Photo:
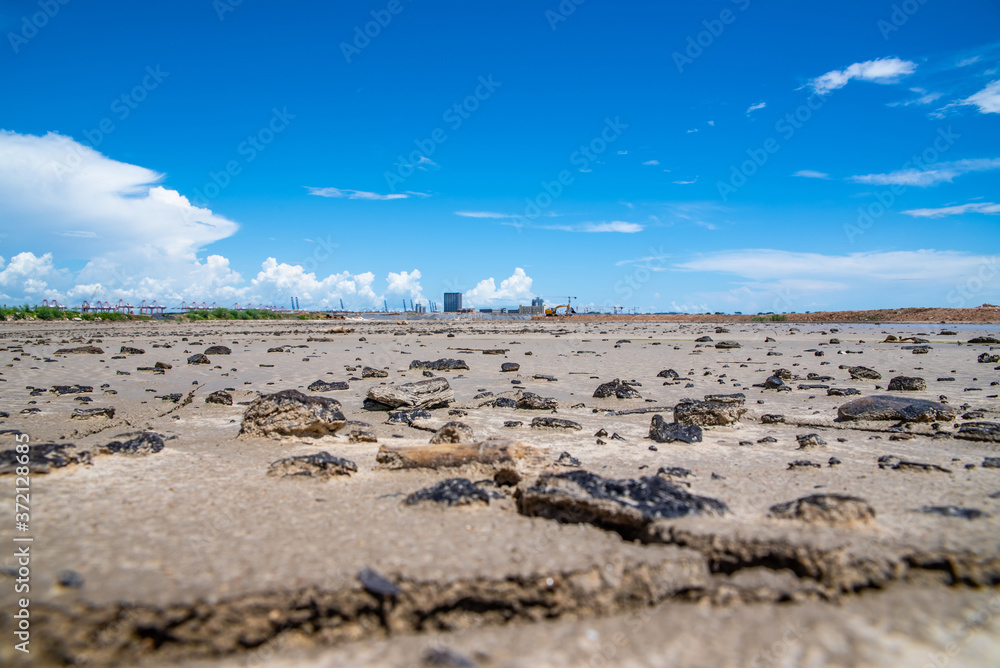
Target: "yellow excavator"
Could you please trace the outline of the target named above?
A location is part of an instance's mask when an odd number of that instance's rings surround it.
[[[571,301],[577,297],[567,297],[567,303],[550,308],[545,309],[545,316],[556,316],[561,314],[558,313],[559,309],[566,309],[562,315],[571,315],[576,313],[571,305]]]

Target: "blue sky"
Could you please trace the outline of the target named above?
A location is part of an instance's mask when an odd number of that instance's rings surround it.
[[[641,311],[789,311],[929,305],[968,306],[1000,301],[1000,131],[1000,7],[994,2],[850,1],[830,4],[721,0],[682,3],[581,1],[479,3],[406,0],[324,3],[210,0],[145,3],[11,0],[0,9],[0,78],[0,297],[5,303],[107,299],[283,304],[296,295],[302,306],[368,308],[405,299],[442,301],[443,291],[464,291],[466,305],[499,306],[576,296],[580,306],[637,308]]]

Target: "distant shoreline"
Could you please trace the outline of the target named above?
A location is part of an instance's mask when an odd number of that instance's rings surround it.
[[[784,324],[795,323],[850,323],[869,324],[884,323],[941,324],[1000,324],[1000,306],[984,305],[976,308],[909,308],[781,314],[777,315],[727,314],[642,314],[632,315],[580,314],[568,316],[536,316],[532,320],[590,322],[691,322]]]

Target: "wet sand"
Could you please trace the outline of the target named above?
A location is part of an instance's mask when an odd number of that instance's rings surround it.
[[[436,647],[471,665],[922,665],[944,651],[950,665],[995,665],[1000,652],[1000,469],[988,465],[1000,452],[997,441],[956,439],[960,424],[1000,420],[998,364],[977,362],[992,346],[963,343],[977,336],[1000,336],[999,326],[604,322],[564,320],[559,322],[355,323],[308,322],[230,323],[7,323],[0,331],[0,410],[9,413],[0,428],[28,434],[32,443],[72,443],[92,461],[32,474],[32,663],[255,665],[434,665]],[[653,520],[640,537],[588,522],[562,522],[520,513],[516,496],[545,472],[588,471],[610,480],[654,476],[662,466],[691,471],[672,481],[691,493],[726,503],[730,513]],[[418,446],[451,419],[465,423],[479,440],[510,438],[531,449],[517,486],[496,484],[488,467],[388,470],[375,460],[380,446]],[[349,424],[336,435],[271,439],[238,435],[247,405],[262,394],[290,389],[338,400]],[[448,380],[456,399],[413,426],[387,423],[388,413],[361,407],[370,387],[424,380],[411,361],[461,358],[469,370],[430,372]],[[653,414],[673,420],[673,408],[682,399],[743,392],[745,412],[734,425],[704,427],[702,442],[657,443],[647,438]],[[843,422],[836,411],[855,396],[828,396],[825,386],[948,403],[957,419],[931,422]],[[875,510],[875,519],[840,525],[769,516],[770,507],[817,493],[860,497]],[[405,496],[453,476],[470,478],[493,496],[487,506],[406,505]],[[324,479],[267,476],[272,461],[323,451],[356,463],[356,473]],[[97,448],[140,429],[163,435],[164,449],[149,455],[98,454]],[[519,388],[557,401],[556,412],[480,406]],[[639,399],[594,399],[595,388],[616,378],[634,383]],[[885,389],[894,376],[921,377],[927,389],[892,393]],[[572,420],[580,430],[532,429],[538,416]],[[788,392],[757,388],[779,368],[789,370]],[[232,348],[203,366],[185,361],[215,344]],[[12,520],[14,476],[2,475],[2,507]],[[114,417],[71,418],[74,408],[115,407]],[[313,393],[306,387],[315,380],[346,381],[350,389]],[[841,365],[874,368],[881,380],[854,380]],[[0,600],[5,612],[14,609],[13,577],[4,577]],[[388,594],[357,576],[367,568],[393,585]],[[104,354],[56,354],[56,350],[90,344]],[[231,393],[233,406],[204,402],[217,389]],[[379,442],[348,442],[352,429],[369,430]],[[89,385],[92,392],[55,395],[51,387]],[[9,545],[16,532],[11,521],[0,523],[0,539]],[[363,365],[388,371],[387,378],[360,378]],[[553,466],[563,451],[579,461],[579,467]],[[800,446],[797,437],[815,433],[825,444]],[[0,450],[14,447],[16,432],[0,434]],[[888,336],[925,338],[927,343],[883,342]],[[77,587],[58,584],[67,570],[78,575]],[[173,365],[162,373],[137,370],[157,362]],[[5,641],[0,659],[23,660]],[[145,354],[119,355],[121,345],[141,348]],[[517,372],[500,372],[505,361],[521,365]],[[665,369],[676,369],[678,380],[657,377]],[[740,348],[716,349],[720,341],[736,341]],[[770,414],[784,415],[784,423],[764,423]],[[656,413],[609,414],[655,407]]]

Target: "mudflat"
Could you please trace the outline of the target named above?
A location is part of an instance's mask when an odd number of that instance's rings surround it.
[[[393,666],[728,665],[996,665],[1000,647],[1000,328],[996,325],[602,321],[569,319],[554,321],[360,322],[6,323],[0,330],[0,497],[4,511],[0,541],[30,536],[31,665],[389,665]],[[15,526],[16,444],[30,439],[30,528],[22,533]],[[16,609],[17,561],[5,547],[0,601],[5,611]],[[9,666],[26,660],[5,641],[0,657]],[[14,619],[1,617],[4,637],[13,638]]]

